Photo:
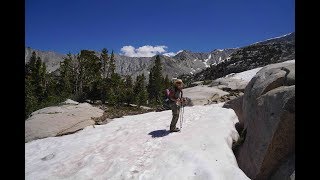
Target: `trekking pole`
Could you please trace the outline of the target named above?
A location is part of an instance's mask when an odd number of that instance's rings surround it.
[[[182,124],[184,120],[184,118],[183,120],[184,112],[184,104],[183,106],[183,110],[182,119]]]
[[[180,132],[182,128],[182,116],[181,109],[182,109],[180,105],[179,121],[180,123]]]
[[[181,129],[183,124],[184,118],[183,120],[184,110],[184,104],[182,107],[182,121],[181,125],[182,123],[181,127]]]

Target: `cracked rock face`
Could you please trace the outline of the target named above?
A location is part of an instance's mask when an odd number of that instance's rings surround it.
[[[238,166],[252,179],[289,179],[293,172],[295,163],[294,159],[295,139],[295,62],[288,63],[280,63],[267,66],[261,69],[248,84],[245,90],[242,102],[242,118],[244,122],[244,128],[248,130],[244,143],[241,145],[237,154]]]

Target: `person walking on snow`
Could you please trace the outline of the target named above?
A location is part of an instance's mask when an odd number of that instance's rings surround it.
[[[170,91],[169,100],[170,98],[169,104],[172,111],[172,120],[170,126],[170,132],[176,132],[180,131],[180,129],[176,127],[177,122],[179,118],[180,108],[180,107],[184,100],[182,97],[183,93],[182,90],[184,85],[181,79],[175,79],[173,83],[173,86]]]

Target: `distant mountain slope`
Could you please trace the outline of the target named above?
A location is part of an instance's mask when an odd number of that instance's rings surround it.
[[[29,47],[28,47],[26,48],[25,49],[25,63],[29,61],[32,53],[34,50],[36,53],[36,55],[40,57],[42,61],[44,61],[47,67],[47,71],[49,72],[53,72],[54,71],[60,67],[60,62],[62,62],[64,57],[66,57],[66,55],[58,53],[51,51],[46,51],[36,50]]]
[[[279,38],[276,38],[261,42],[250,45],[239,49],[231,55],[230,59],[224,61],[217,65],[208,68],[194,75],[184,75],[180,77],[183,78],[188,82],[211,79],[211,80],[222,77],[228,74],[241,72],[255,68],[264,66],[269,64],[282,62],[285,61],[295,59],[295,33],[291,33],[287,35]]]
[[[295,33],[290,33],[290,34],[277,38],[270,39],[265,41],[259,42],[246,47],[229,49],[216,49],[210,52],[193,52],[185,50],[172,57],[161,55],[160,58],[163,65],[163,74],[169,76],[169,78],[180,76],[182,75],[192,77],[199,80],[207,78],[210,78],[210,66],[216,67],[221,63],[226,62],[223,66],[230,65],[228,72],[232,70],[232,68],[229,62],[235,63],[236,70],[247,70],[261,65],[265,65],[272,62],[279,62],[290,59],[294,59],[295,53],[294,49],[295,43],[294,39],[295,37]],[[148,77],[149,72],[154,63],[155,57],[131,57],[115,54],[116,72],[122,75],[129,75],[134,78],[139,74],[144,73]],[[35,51],[38,56],[46,63],[48,72],[52,72],[58,70],[60,63],[66,55],[50,51],[45,51],[35,50],[28,47],[25,51],[25,62],[29,61],[32,51]],[[101,54],[97,51],[97,55]]]

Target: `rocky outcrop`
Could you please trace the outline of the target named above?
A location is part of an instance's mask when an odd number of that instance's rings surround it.
[[[183,92],[183,96],[186,97],[190,98],[190,101],[192,101],[192,104],[195,105],[203,105],[212,103],[213,101],[217,102],[224,96],[229,94],[230,93],[226,92],[214,87],[209,87],[204,85],[202,86],[197,86],[189,88],[184,89]]]
[[[257,43],[241,48],[230,55],[229,59],[220,63],[215,66],[211,66],[200,72],[193,75],[193,81],[200,81],[208,79],[215,79],[226,76],[228,74],[241,72],[256,68],[265,66],[271,64],[278,63],[290,60],[295,59],[295,33],[291,33],[287,35],[279,38],[275,38],[271,40],[265,42]]]
[[[246,131],[246,136],[243,144],[238,149],[236,156],[239,167],[252,179],[289,179],[295,168],[294,148],[295,149],[295,63],[279,63],[267,66],[261,69],[253,78],[246,87],[242,101],[242,112],[239,108],[239,103],[240,99],[229,102],[229,107],[236,107],[236,113],[239,114],[244,124],[244,128]]]
[[[103,115],[103,110],[98,108],[94,107],[87,103],[78,103],[72,100],[68,100],[59,106],[47,107],[36,111],[32,113],[30,117],[25,121],[25,142],[48,137],[59,136],[66,134],[72,133],[82,129],[88,126],[95,124],[94,118],[99,117]]]
[[[235,91],[234,90],[244,91],[245,87],[249,83],[240,79],[226,78],[219,78],[215,80],[208,86],[213,87],[215,87],[220,89],[223,90],[227,91],[231,90]]]
[[[276,63],[278,64],[273,64],[265,67],[260,70],[252,79],[247,86],[245,90],[243,106],[244,116],[245,119],[252,120],[257,117],[253,117],[256,110],[257,104],[258,103],[257,99],[261,96],[265,94],[273,89],[283,86],[287,86],[294,85],[295,71],[295,63]],[[244,126],[247,127],[247,124]]]
[[[295,155],[293,154],[289,156],[286,161],[284,161],[280,167],[271,175],[270,179],[277,180],[281,180],[285,179],[290,180],[294,180],[295,178]]]

